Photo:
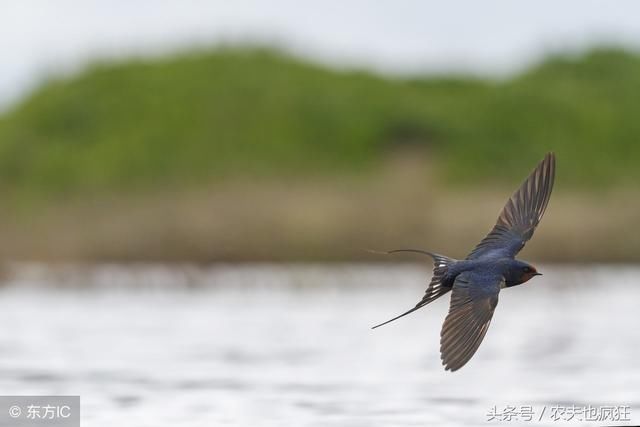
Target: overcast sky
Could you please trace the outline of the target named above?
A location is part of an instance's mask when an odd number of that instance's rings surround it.
[[[616,43],[637,48],[640,44],[640,2],[629,1],[547,0],[525,1],[502,0],[466,1],[398,1],[326,0],[311,2],[291,0],[252,1],[244,0],[209,1],[197,0],[164,1],[160,0],[4,0],[0,4],[0,107],[15,101],[48,75],[77,71],[89,61],[96,58],[162,54],[193,45],[229,42],[255,41],[282,46],[298,54],[336,66],[365,67],[388,73],[411,73],[455,70],[486,74],[501,74],[513,72],[538,59],[546,52],[566,49],[577,50],[599,43]]]

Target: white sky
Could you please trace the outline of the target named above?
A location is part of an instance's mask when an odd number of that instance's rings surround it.
[[[508,0],[460,1],[325,0],[312,2],[291,0],[212,0],[0,0],[0,108],[16,100],[48,75],[77,70],[94,58],[160,54],[196,44],[213,44],[223,42],[256,41],[284,46],[295,53],[337,66],[359,66],[392,73],[409,73],[453,70],[487,74],[502,74],[516,71],[551,50],[580,49],[597,43],[615,42],[636,48],[640,46],[640,2],[629,1],[557,0],[518,1]]]

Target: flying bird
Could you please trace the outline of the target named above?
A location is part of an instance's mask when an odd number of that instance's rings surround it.
[[[415,249],[401,249],[388,252],[416,252],[431,256],[434,261],[433,275],[423,298],[410,310],[394,318],[373,327],[374,329],[412,313],[451,291],[450,308],[441,330],[440,349],[442,362],[446,370],[456,371],[466,364],[476,352],[486,333],[497,305],[500,290],[522,284],[540,274],[532,264],[514,258],[531,238],[547,207],[554,183],[555,171],[555,155],[549,152],[519,188],[515,191],[502,210],[494,227],[464,260],[458,260],[434,253]]]

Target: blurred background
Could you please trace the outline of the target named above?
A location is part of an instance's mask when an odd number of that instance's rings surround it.
[[[0,333],[0,365],[4,394],[81,394],[83,425],[359,425],[485,425],[491,406],[532,405],[540,411],[553,405],[628,405],[634,421],[640,408],[640,354],[634,301],[639,295],[640,233],[635,233],[640,211],[640,122],[637,118],[640,95],[640,5],[632,1],[444,2],[317,2],[123,1],[25,0],[4,3],[0,15],[0,251],[5,286],[0,294],[0,322],[11,326]],[[544,220],[522,255],[546,274],[534,283],[504,293],[491,331],[471,364],[456,374],[445,374],[439,365],[438,332],[448,306],[443,300],[403,321],[372,333],[368,327],[416,304],[430,275],[430,261],[408,256],[385,257],[368,251],[417,246],[461,259],[489,231],[506,200],[548,150],[557,153],[556,187]]]

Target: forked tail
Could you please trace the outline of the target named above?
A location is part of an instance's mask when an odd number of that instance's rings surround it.
[[[408,311],[378,325],[371,327],[374,329],[387,324],[391,322],[407,315],[419,309],[440,297],[450,291],[452,287],[443,286],[442,282],[446,275],[451,264],[457,262],[457,260],[438,254],[416,249],[400,249],[386,252],[390,254],[400,252],[408,252],[419,253],[430,256],[434,259],[433,275],[431,281],[428,286],[424,296],[420,302],[413,308]]]

